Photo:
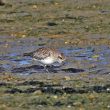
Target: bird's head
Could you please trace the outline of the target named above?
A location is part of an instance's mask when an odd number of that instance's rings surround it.
[[[58,56],[58,62],[61,63],[65,61],[66,59],[66,58],[63,53],[60,53]]]

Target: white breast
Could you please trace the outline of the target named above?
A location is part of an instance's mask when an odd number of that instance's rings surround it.
[[[46,58],[41,60],[40,62],[47,65],[50,64],[54,63],[55,61],[53,58],[49,57]]]

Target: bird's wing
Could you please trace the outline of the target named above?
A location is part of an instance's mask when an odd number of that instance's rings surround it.
[[[50,52],[48,50],[40,48],[41,49],[36,50],[33,55],[33,58],[40,60],[50,56]]]
[[[23,56],[28,56],[33,57],[34,52],[30,52],[28,53],[24,53]]]

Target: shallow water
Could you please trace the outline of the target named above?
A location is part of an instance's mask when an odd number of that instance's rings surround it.
[[[110,109],[110,69],[110,47],[110,9],[110,0],[50,0],[2,0],[7,3],[2,6],[0,5],[0,57],[0,106],[1,110],[13,109],[22,110],[38,109],[47,110],[65,110],[66,108],[71,110],[75,110],[79,109],[83,110],[101,110]],[[23,56],[23,53],[28,53],[33,51],[42,46],[47,47],[53,47],[57,48],[61,51],[67,56],[67,60],[63,66],[57,67],[49,68],[49,73],[45,72],[44,67],[33,61],[31,57]]]
[[[84,48],[71,46],[65,46],[67,47],[58,48],[60,51],[64,53],[67,58],[66,62],[65,63],[62,67],[52,67],[54,68],[54,72],[53,70],[49,72],[56,73],[60,73],[58,72],[67,73],[78,73],[86,71],[89,72],[95,72],[97,73],[101,71],[102,75],[104,73],[109,73],[110,57],[110,48],[107,46],[96,46],[82,47]],[[38,62],[33,61],[31,57],[27,56],[23,56],[24,53],[28,53],[33,51],[37,48],[39,48],[39,46],[35,45],[35,39],[31,38],[27,38],[29,39],[21,39],[20,42],[13,41],[10,43],[11,47],[5,53],[1,53],[0,56],[0,64],[1,72],[10,72],[16,74],[27,75],[35,73],[45,73],[45,72],[42,65],[39,65]],[[33,42],[28,45],[28,42],[32,41],[30,42]],[[4,45],[3,41],[0,45]],[[25,44],[25,40],[27,41]],[[19,43],[22,42],[24,43]],[[49,69],[51,70],[51,68]]]

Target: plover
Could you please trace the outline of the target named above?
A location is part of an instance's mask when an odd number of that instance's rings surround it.
[[[44,69],[48,71],[46,67],[47,66],[49,65],[50,67],[53,63],[53,65],[56,63],[62,64],[66,59],[66,58],[63,53],[62,53],[55,49],[51,48],[47,48],[43,47],[44,48],[40,48],[33,52],[33,59],[39,62],[44,65]]]

